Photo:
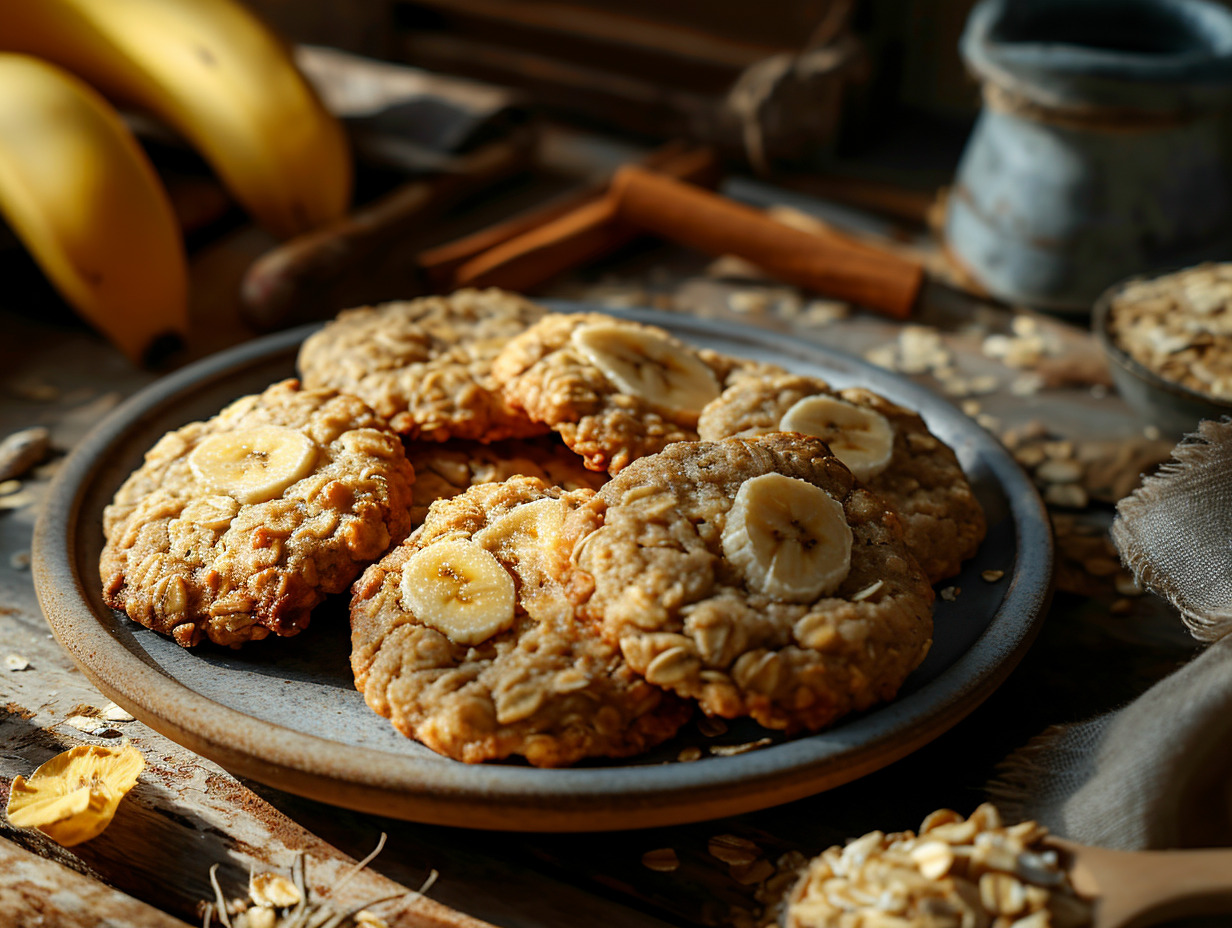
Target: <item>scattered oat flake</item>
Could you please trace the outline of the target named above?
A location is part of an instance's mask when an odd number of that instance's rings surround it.
[[[34,498],[32,494],[25,491],[4,496],[0,496],[0,510],[9,510],[21,508],[33,502]]]
[[[1082,509],[1089,504],[1089,495],[1083,487],[1077,484],[1068,483],[1066,484],[1052,484],[1046,487],[1044,494],[1044,500],[1046,504],[1063,508]]]
[[[105,724],[99,719],[81,715],[74,715],[65,719],[65,724],[92,736],[108,738],[118,737],[122,734],[115,729]]]
[[[722,834],[711,838],[708,843],[708,851],[710,855],[731,866],[749,865],[762,856],[761,848],[755,843],[747,839],[731,834]]]
[[[982,579],[989,583],[994,583],[1003,578],[1005,573],[1004,570],[994,569],[989,569],[981,572]]]
[[[944,377],[940,373],[934,374],[942,384],[946,394],[957,398],[970,396],[977,392],[972,388],[970,380],[959,376],[950,371]]]
[[[938,594],[941,599],[948,602],[952,602],[956,600],[961,591],[961,588],[956,586],[949,586],[940,590]]]
[[[1077,460],[1050,458],[1039,465],[1036,471],[1036,476],[1043,481],[1050,483],[1078,483],[1082,478],[1085,469]]]
[[[22,488],[22,481],[15,479],[0,481],[0,496],[5,496],[15,493]]]
[[[64,847],[71,847],[95,837],[105,829],[112,819],[120,801],[135,785],[146,762],[140,752],[126,741],[122,746],[79,745],[50,759],[35,770],[28,779],[18,776],[13,781],[6,810],[10,823],[17,827],[35,827]]]
[[[252,874],[249,881],[249,895],[253,903],[259,906],[277,908],[288,908],[299,904],[303,897],[296,885],[285,876],[268,872]]]
[[[774,865],[769,860],[761,859],[744,865],[736,865],[731,867],[730,872],[734,879],[742,885],[749,885],[761,883],[775,873]]]
[[[734,745],[714,745],[710,747],[711,754],[718,756],[733,756],[753,751],[767,746],[771,744],[773,739],[769,737],[765,737],[755,741]]]
[[[1042,447],[1045,453],[1049,458],[1058,459],[1068,459],[1073,457],[1075,452],[1075,445],[1073,441],[1069,440],[1053,440],[1043,442]]]
[[[29,661],[23,656],[16,654],[10,654],[5,657],[5,668],[11,671],[23,671],[29,669],[30,665]]]
[[[388,923],[383,919],[375,914],[365,909],[355,913],[354,920],[357,928],[388,928]]]
[[[103,709],[100,714],[100,718],[113,722],[124,722],[133,721],[134,717],[125,710],[113,702],[109,702]]]
[[[703,755],[701,748],[697,746],[689,746],[681,749],[677,757],[678,762],[691,762],[699,760]]]
[[[897,354],[896,345],[880,345],[865,352],[864,359],[874,365],[892,371],[898,370]]]
[[[822,326],[850,317],[851,309],[849,304],[843,302],[827,300],[812,300],[803,309],[804,321],[811,325]]]
[[[1131,576],[1127,574],[1121,574],[1115,578],[1114,584],[1116,592],[1121,596],[1130,597],[1143,595],[1144,591],[1143,587]]]
[[[1036,394],[1042,389],[1045,383],[1044,378],[1039,374],[1032,372],[1022,374],[1014,378],[1009,387],[1010,394],[1017,397],[1024,397]]]
[[[987,431],[992,432],[996,432],[1001,426],[1001,422],[1000,418],[989,414],[981,414],[975,417],[976,423]]]
[[[1042,448],[1037,445],[1026,445],[1015,450],[1014,455],[1017,461],[1024,467],[1033,468],[1042,463],[1047,458]]]
[[[657,872],[673,872],[679,868],[680,862],[676,852],[671,848],[662,848],[649,851],[643,854],[642,863],[646,867]]]
[[[697,723],[698,730],[706,737],[716,737],[725,734],[728,729],[728,725],[723,719],[710,716],[702,716]]]
[[[879,590],[884,584],[884,580],[880,579],[850,597],[850,601],[854,602],[858,602],[868,598]]]
[[[973,418],[980,414],[982,410],[981,404],[975,400],[965,400],[960,407],[963,413],[969,417]]]
[[[744,314],[764,314],[770,307],[770,297],[764,291],[748,290],[731,292],[728,297],[728,306],[732,311]]]
[[[939,331],[931,326],[905,326],[899,335],[897,347],[899,368],[904,372],[910,374],[922,374],[949,366],[953,358],[944,345]]]
[[[273,908],[252,906],[238,916],[234,916],[235,920],[233,924],[245,928],[277,928],[278,915]]]

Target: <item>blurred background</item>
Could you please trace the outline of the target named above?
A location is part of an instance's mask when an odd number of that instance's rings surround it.
[[[771,4],[638,0],[576,0],[572,2],[506,2],[490,0],[364,0],[343,4],[324,0],[253,0],[251,5],[288,36],[298,41],[334,45],[354,52],[528,89],[546,110],[560,116],[658,138],[678,135],[683,125],[702,135],[722,133],[717,106],[747,70],[771,57],[854,39],[857,46],[843,55],[842,119],[832,142],[848,155],[904,134],[902,129],[924,123],[959,148],[979,107],[979,92],[958,55],[958,40],[974,0],[778,0]],[[821,122],[834,114],[801,115],[820,142],[827,134]],[[806,160],[824,155],[826,147],[820,144],[799,155]]]

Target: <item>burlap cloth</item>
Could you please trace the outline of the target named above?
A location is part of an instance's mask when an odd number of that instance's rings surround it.
[[[1111,534],[1124,562],[1142,584],[1173,603],[1196,640],[1213,643],[1196,658],[1124,708],[1082,723],[1051,729],[1007,759],[988,791],[1009,820],[1036,819],[1058,834],[1081,843],[1124,849],[1145,849],[1232,845],[1232,438],[1232,421],[1205,421],[1173,451],[1173,459],[1120,504]]]

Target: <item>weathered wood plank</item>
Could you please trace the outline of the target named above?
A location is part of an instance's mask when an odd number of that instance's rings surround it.
[[[35,855],[4,840],[0,842],[0,928],[25,928],[36,923],[44,928],[188,928],[186,923],[144,903],[56,863]]]

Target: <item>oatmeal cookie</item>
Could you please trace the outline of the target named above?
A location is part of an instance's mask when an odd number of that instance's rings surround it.
[[[618,643],[628,663],[651,682],[698,701],[708,714],[730,718],[749,715],[765,726],[789,732],[820,729],[846,713],[891,698],[931,645],[933,591],[903,542],[898,519],[878,497],[861,487],[821,441],[782,432],[760,438],[674,444],[660,453],[634,462],[568,517],[564,536],[579,570],[593,578],[594,591],[579,608]]]
[[[907,546],[934,583],[958,573],[962,562],[974,554],[985,534],[985,516],[953,451],[931,433],[920,416],[864,388],[833,390],[821,379],[788,375],[763,379],[747,378],[731,387],[703,410],[697,431],[703,440],[759,436],[786,429],[822,438],[857,477],[901,516]]]
[[[726,375],[745,366],[712,352],[700,352],[690,348],[663,329],[598,314],[550,314],[525,333],[511,340],[493,363],[493,373],[509,403],[559,433],[567,446],[584,458],[587,467],[614,474],[639,457],[658,451],[671,442],[697,439],[696,424],[702,407],[719,395]]]
[[[535,766],[561,766],[589,756],[623,756],[638,753],[672,736],[689,715],[689,706],[632,673],[615,646],[605,642],[594,626],[578,619],[573,601],[579,597],[566,550],[559,546],[559,528],[567,513],[590,498],[592,490],[564,491],[533,477],[516,477],[504,483],[480,485],[432,507],[423,526],[378,564],[370,567],[352,589],[352,662],[356,685],[372,709],[390,719],[396,729],[440,753],[470,763],[521,754]]]
[[[571,490],[583,488],[597,489],[606,479],[606,474],[597,473],[584,467],[580,458],[556,440],[510,440],[487,444],[477,442],[455,441],[443,443],[411,443],[407,448],[408,457],[416,471],[416,482],[411,517],[415,526],[423,523],[430,505],[436,500],[451,498],[476,485],[502,482],[514,476],[538,477],[548,484]]]
[[[526,330],[545,313],[541,307],[517,295],[493,288],[485,290],[460,290],[452,294],[347,310],[304,342],[297,362],[305,386],[337,389],[357,395],[388,419],[394,429],[408,438],[438,441],[454,438],[486,441],[543,434],[548,430],[510,407],[490,382],[491,362],[510,338]]]
[[[330,390],[303,390],[296,380],[288,380],[238,400],[208,421],[192,423],[165,435],[146,455],[143,465],[128,478],[104,513],[105,544],[100,561],[104,600],[138,622],[192,647],[206,637],[218,644],[236,646],[249,640],[296,634],[308,625],[310,610],[328,594],[343,592],[360,571],[408,532],[413,472],[397,435],[360,399]]]

